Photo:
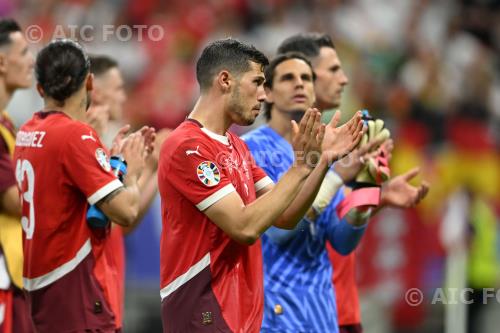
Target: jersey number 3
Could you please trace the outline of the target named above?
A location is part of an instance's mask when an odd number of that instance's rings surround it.
[[[26,239],[32,239],[35,227],[35,212],[33,198],[34,189],[35,181],[35,177],[34,170],[31,164],[28,160],[17,160],[16,171],[16,177],[20,190],[22,203],[24,207],[24,202],[29,204],[29,216],[22,216],[21,221],[22,227],[26,235]],[[27,184],[26,188],[23,187],[23,183],[26,177]]]

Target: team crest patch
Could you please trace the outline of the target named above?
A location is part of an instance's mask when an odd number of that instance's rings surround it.
[[[108,158],[105,151],[101,148],[97,148],[95,153],[96,157],[97,160],[99,164],[104,170],[108,172],[111,171],[111,166]]]
[[[207,186],[212,187],[216,185],[220,182],[220,173],[218,168],[215,163],[214,163],[210,161],[204,161],[199,164],[197,168],[197,175],[201,182]]]

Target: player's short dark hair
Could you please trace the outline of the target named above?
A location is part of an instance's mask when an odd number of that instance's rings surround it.
[[[196,64],[196,75],[201,91],[208,89],[212,84],[213,77],[221,70],[225,69],[235,75],[241,74],[250,70],[250,61],[257,63],[263,67],[267,66],[269,62],[266,56],[252,45],[246,44],[231,38],[214,41],[206,46]]]
[[[21,29],[19,25],[15,20],[8,18],[3,18],[5,19],[0,19],[0,47],[2,47],[11,43],[12,41],[10,37],[10,33],[21,31]]]
[[[282,42],[278,48],[278,53],[295,52],[300,52],[311,60],[319,55],[321,47],[327,47],[335,49],[334,43],[328,34],[314,32],[312,33],[303,33],[294,35],[286,39]]]
[[[311,70],[313,76],[313,80],[317,79],[312,66],[312,65],[308,58],[303,54],[299,52],[287,52],[282,54],[278,54],[275,58],[273,58],[265,70],[265,76],[266,80],[264,84],[265,87],[271,89],[273,85],[276,67],[283,62],[288,60],[297,59],[304,61],[308,65]],[[272,103],[264,102],[263,107],[264,115],[268,121],[271,117]]]
[[[118,62],[112,58],[108,56],[104,55],[91,55],[89,56],[90,62],[90,72],[96,76],[97,77],[98,77],[105,74],[110,70],[113,68],[118,68]]]
[[[35,68],[35,74],[37,81],[43,89],[45,95],[50,97],[60,102],[63,102],[80,88],[90,70],[90,62],[88,57],[81,45],[74,41],[69,39],[56,39],[43,48],[39,53],[36,59]]]

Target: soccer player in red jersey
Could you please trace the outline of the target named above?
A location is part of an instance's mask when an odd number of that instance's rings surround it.
[[[21,208],[12,160],[15,140],[15,129],[5,109],[16,90],[31,87],[33,79],[33,57],[19,25],[11,19],[0,19],[0,26],[0,333],[17,333],[32,332],[32,326],[25,297],[22,290],[22,267],[23,263],[22,246],[22,229],[20,223]]]
[[[89,204],[96,205],[114,222],[127,226],[137,219],[140,196],[137,183],[149,147],[145,147],[146,139],[139,133],[132,134],[124,141],[120,152],[128,163],[127,176],[122,184],[111,169],[107,151],[100,141],[95,130],[85,123],[85,113],[90,103],[90,93],[93,83],[93,77],[89,71],[89,59],[79,44],[70,40],[64,39],[54,41],[41,50],[36,59],[35,68],[37,88],[45,103],[45,107],[22,126],[17,134],[14,156],[16,175],[22,198],[22,216],[24,261],[23,280],[27,292],[34,324],[37,332],[117,332],[113,313],[108,303],[109,287],[103,278],[106,263],[102,254],[102,232],[90,228],[86,220],[86,215]]]
[[[110,133],[116,134],[117,130],[122,124],[123,106],[126,101],[126,95],[123,78],[117,62],[110,57],[102,55],[90,55],[90,70],[94,77],[94,84],[91,96],[92,103],[86,115],[87,121],[95,130],[105,145],[111,146],[111,138],[108,138]],[[124,236],[131,232],[140,223],[135,223],[131,228],[112,223],[109,240],[105,242],[104,251],[107,260],[111,267],[108,271],[113,284],[114,290],[111,294],[111,306],[116,316],[117,327],[122,327],[125,298],[125,253]],[[157,193],[157,170],[159,146],[168,134],[168,130],[161,130],[155,141],[155,148],[147,160],[138,182],[141,194],[138,222],[140,222],[149,208]],[[130,127],[126,124],[119,133],[123,133]]]
[[[164,332],[259,332],[263,311],[263,279],[260,235],[272,225],[284,228],[293,228],[310,206],[332,161],[353,148],[363,131],[359,116],[352,119],[354,126],[335,127],[336,123],[320,125],[319,112],[312,108],[306,112],[299,126],[293,121],[292,146],[296,154],[295,162],[275,186],[266,174],[255,163],[245,143],[238,137],[227,130],[232,124],[249,125],[254,122],[265,99],[263,67],[268,63],[267,58],[255,48],[232,39],[214,41],[204,49],[197,63],[196,72],[201,95],[187,120],[174,130],[162,146],[158,170],[159,188],[162,201],[161,280],[162,315]]]

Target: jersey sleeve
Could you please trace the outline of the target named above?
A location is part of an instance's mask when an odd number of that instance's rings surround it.
[[[269,185],[274,183],[272,179],[268,176],[267,171],[260,167],[270,164],[264,160],[266,160],[265,151],[259,147],[257,142],[250,138],[246,138],[244,142],[250,154],[248,154],[249,158],[249,162],[252,168],[252,172],[255,189],[256,193],[257,192]]]
[[[91,205],[96,203],[123,185],[117,178],[111,170],[108,152],[99,139],[96,132],[89,126],[82,124],[71,129],[71,132],[67,138],[65,149],[62,150],[62,158],[65,170],[74,185],[82,191]]]
[[[256,162],[250,154],[251,161],[250,161],[252,168],[252,172],[255,189],[256,192],[258,192],[267,186],[274,183],[273,181],[267,174]]]
[[[196,139],[192,139],[181,143],[171,156],[166,156],[170,159],[167,177],[169,182],[184,196],[191,202],[201,211],[205,210],[215,203],[236,190],[230,180],[227,169],[222,167],[218,160],[218,155],[212,147]]]

